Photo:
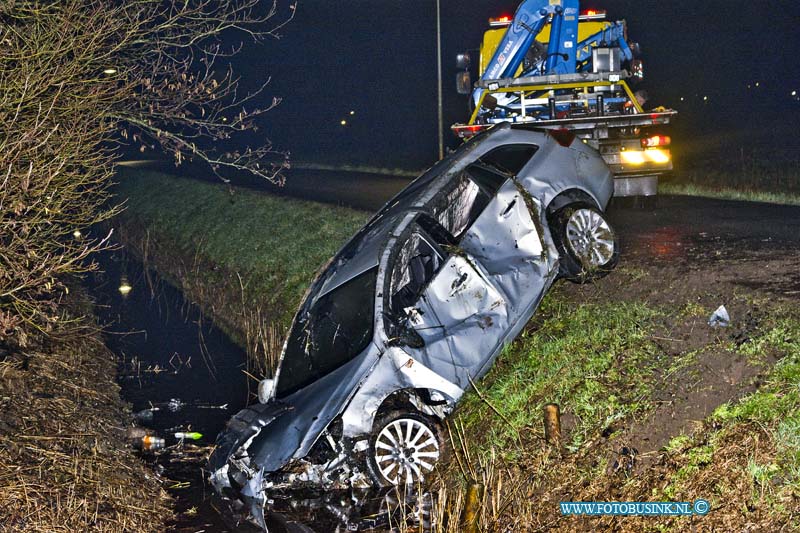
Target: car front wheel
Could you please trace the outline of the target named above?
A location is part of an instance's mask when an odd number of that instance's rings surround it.
[[[415,413],[404,413],[392,412],[376,421],[375,430],[370,441],[369,454],[369,469],[375,483],[380,486],[415,485],[421,483],[434,468],[442,453],[442,444],[439,425],[429,418]]]
[[[551,221],[551,229],[555,243],[561,256],[561,272],[562,276],[576,283],[587,283],[605,276],[617,265],[619,255],[618,242],[614,231],[602,212],[591,206],[580,204],[568,206],[558,211]]]

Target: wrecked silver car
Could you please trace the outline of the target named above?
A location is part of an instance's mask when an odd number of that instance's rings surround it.
[[[259,403],[236,413],[220,436],[210,461],[211,481],[220,495],[256,514],[268,490],[309,485],[326,488],[385,486],[419,483],[433,468],[443,451],[442,422],[472,382],[485,375],[500,352],[525,326],[554,280],[560,276],[581,283],[600,277],[614,267],[619,256],[615,236],[603,213],[613,191],[612,175],[597,152],[566,132],[537,131],[503,123],[475,137],[423,174],[384,206],[333,258],[312,284],[292,324],[274,380],[264,380],[259,387]]]

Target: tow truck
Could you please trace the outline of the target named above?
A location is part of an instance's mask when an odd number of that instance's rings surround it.
[[[481,78],[472,86],[469,53],[458,54],[457,63],[460,70],[457,80],[459,94],[470,94],[471,115],[468,122],[452,125],[452,132],[465,140],[499,122],[512,122],[523,128],[545,128],[565,143],[577,138],[598,150],[615,175],[615,196],[651,196],[657,194],[658,177],[672,170],[671,140],[663,130],[678,112],[660,107],[647,111],[643,108],[644,91],[633,92],[631,85],[643,79],[643,63],[638,57],[639,45],[628,41],[626,21],[607,21],[605,10],[581,10],[578,0],[523,0],[513,18],[507,16],[490,20],[490,29],[485,32],[481,46],[478,69]]]

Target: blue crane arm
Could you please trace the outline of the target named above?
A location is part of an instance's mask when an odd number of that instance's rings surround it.
[[[586,38],[577,45],[576,61],[579,65],[591,59],[592,55],[592,48],[602,45],[619,47],[623,56],[622,60],[633,60],[633,53],[625,39],[625,22],[613,22],[609,27]]]
[[[551,31],[546,60],[546,73],[570,73],[575,71],[579,6],[579,0],[560,0],[556,2],[549,0],[525,0],[519,6],[510,25],[506,31],[480,80],[487,80],[513,77],[538,34],[542,31],[547,22],[551,21]],[[473,93],[473,101],[477,106],[484,89],[478,88]]]
[[[634,59],[633,52],[625,40],[625,22],[619,21],[610,24],[608,27],[588,37],[577,44],[575,54],[575,69],[571,72],[581,72],[585,71],[591,67],[592,49],[599,46],[609,46],[618,47],[622,53],[622,60],[626,61]],[[531,69],[522,73],[521,77],[534,76],[539,76],[545,73],[553,73],[552,69],[546,66],[546,62],[542,60]],[[552,57],[548,55],[548,60]]]

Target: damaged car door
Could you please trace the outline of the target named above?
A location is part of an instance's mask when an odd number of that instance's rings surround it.
[[[480,160],[465,169],[471,180],[480,185],[482,190],[493,192],[491,200],[476,219],[464,232],[458,243],[459,248],[475,259],[485,271],[489,279],[508,304],[509,324],[502,342],[513,340],[535,309],[543,296],[545,290],[557,275],[558,255],[550,243],[540,203],[521,187],[514,176]],[[453,341],[458,352],[469,349],[471,340],[456,337]]]
[[[392,323],[402,325],[397,336],[400,344],[428,368],[463,390],[482,369],[487,360],[499,347],[509,326],[508,303],[489,277],[489,273],[467,252],[457,246],[458,237],[462,236],[491,202],[489,192],[480,189],[467,173],[461,173],[437,194],[431,204],[433,208],[429,214],[420,214],[408,237],[400,247],[391,273],[389,308]],[[437,205],[448,206],[439,210]]]

